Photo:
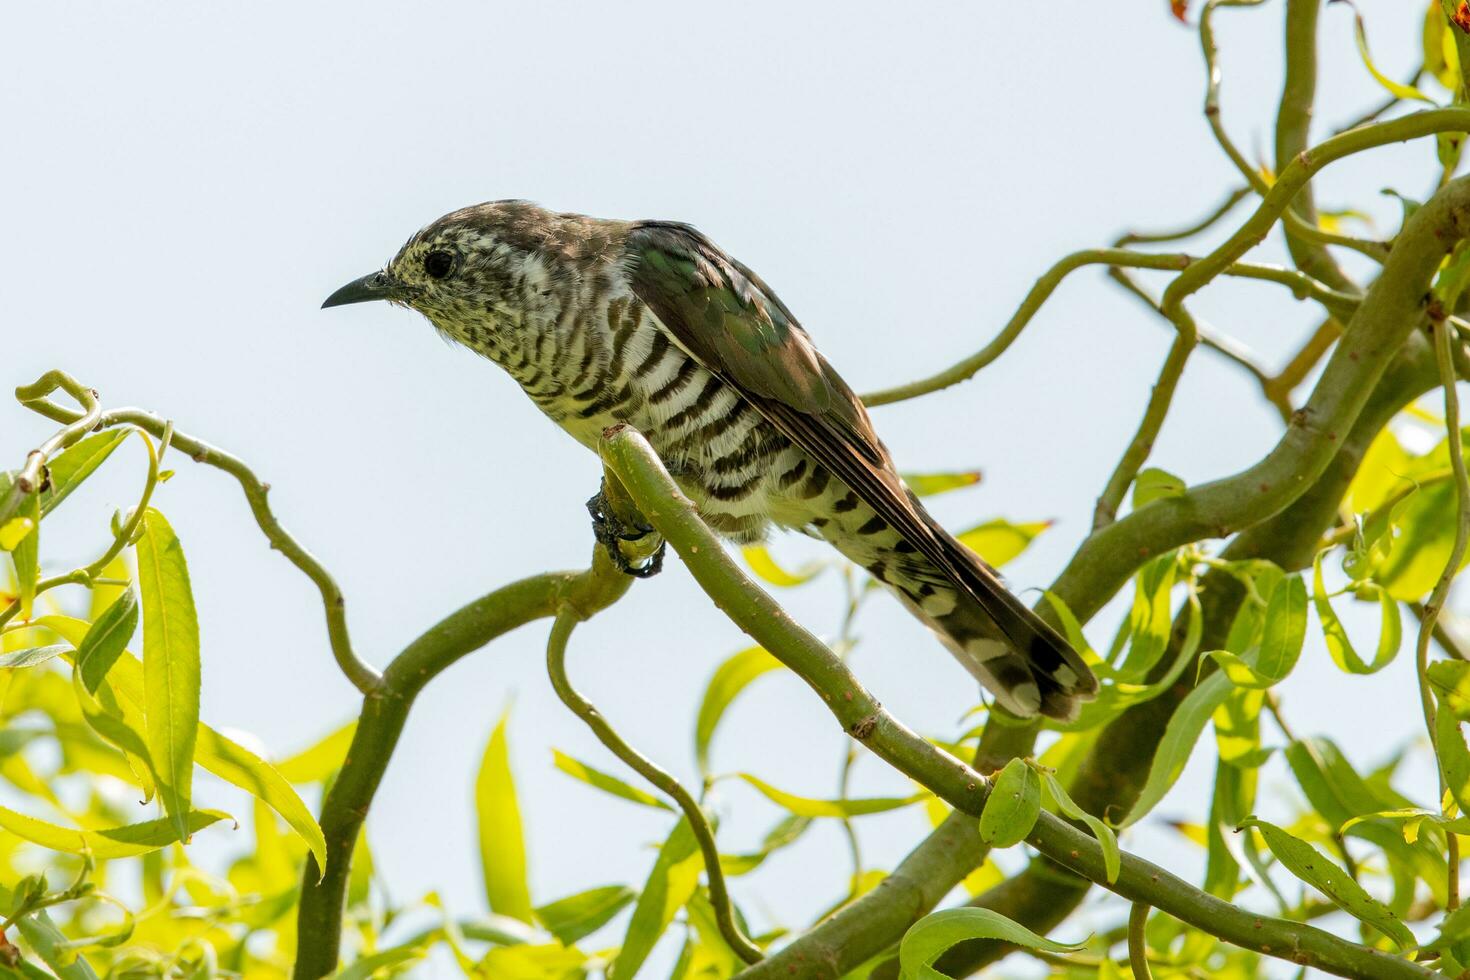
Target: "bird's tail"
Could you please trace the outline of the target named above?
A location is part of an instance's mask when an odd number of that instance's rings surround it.
[[[902,541],[896,546],[848,555],[893,589],[916,616],[929,625],[953,654],[1008,710],[1024,717],[1043,715],[1062,720],[1075,719],[1081,702],[1095,697],[1098,681],[1082,658],[1057,631],[1008,591],[995,571],[919,509],[933,535],[922,550]],[[935,561],[924,553],[937,550],[944,561]]]

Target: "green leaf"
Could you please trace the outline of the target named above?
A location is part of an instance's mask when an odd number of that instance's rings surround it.
[[[509,715],[507,710],[497,723],[487,745],[475,784],[475,794],[479,841],[484,885],[490,909],[494,912],[530,923],[533,914],[527,877],[527,859],[521,818],[509,758],[507,727]]]
[[[1372,663],[1365,663],[1357,653],[1350,640],[1344,627],[1333,609],[1326,589],[1322,572],[1322,559],[1329,549],[1325,549],[1315,557],[1313,569],[1313,604],[1318,616],[1330,655],[1341,670],[1354,674],[1372,674],[1382,669],[1396,657],[1401,641],[1401,629],[1397,604],[1383,589],[1372,585],[1363,587],[1377,593],[1380,603],[1383,621],[1378,648]]]
[[[1115,883],[1121,870],[1121,853],[1115,832],[1097,817],[1085,811],[1072,800],[1054,772],[1037,768],[1049,796],[1060,813],[1069,819],[1083,822],[1099,842],[1103,852],[1106,877],[1109,883]]]
[[[637,893],[625,885],[612,885],[592,889],[561,899],[535,909],[536,919],[564,945],[570,946],[599,929],[636,898]]]
[[[18,517],[10,518],[0,529],[0,550],[10,552],[36,528],[37,524],[31,517]],[[4,491],[4,484],[0,484],[0,491]]]
[[[82,713],[89,727],[105,740],[123,752],[132,770],[144,784],[145,797],[151,798],[157,781],[157,773],[148,747],[140,713],[135,709],[129,712],[116,698],[110,687],[100,686],[96,696],[87,690],[78,669],[74,665],[72,673],[73,689]]]
[[[1245,769],[1258,768],[1268,760],[1272,750],[1261,748],[1259,716],[1265,697],[1264,691],[1243,687],[1233,692],[1213,714],[1217,748],[1220,759],[1228,764]]]
[[[280,773],[262,758],[201,722],[196,730],[195,761],[207,771],[255,796],[276,811],[308,846],[317,859],[318,868],[324,868],[326,859],[324,837],[310,810]],[[145,667],[132,654],[124,651],[107,676],[106,683],[116,690],[124,710],[143,711],[146,699]],[[45,616],[35,622],[54,631],[70,642],[80,645],[89,631],[87,622],[64,616]]]
[[[901,941],[899,955],[904,980],[941,980],[944,976],[932,967],[932,963],[947,950],[962,942],[979,939],[991,939],[1014,945],[1060,954],[1079,952],[1085,944],[1062,944],[1038,935],[997,912],[977,906],[942,910],[928,915],[910,927]]]
[[[385,970],[392,970],[387,976],[394,975],[402,971],[393,968],[400,968],[420,961],[427,956],[429,946],[420,939],[409,943],[383,950],[359,958],[334,975],[334,980],[371,980]]]
[[[1118,826],[1127,827],[1143,817],[1158,803],[1179,778],[1189,760],[1195,746],[1214,712],[1232,693],[1234,686],[1222,672],[1207,677],[1187,695],[1172,715],[1156,751],[1144,786],[1128,815]],[[1253,659],[1255,654],[1249,654],[1247,661]]]
[[[1470,663],[1454,660],[1444,660],[1429,664],[1427,677],[1442,710],[1448,708],[1459,720],[1470,720]]]
[[[100,683],[123,653],[137,626],[139,611],[136,595],[131,588],[125,588],[94,622],[78,646],[75,662],[80,669],[82,680],[89,692],[96,692]]]
[[[908,806],[921,801],[932,795],[926,791],[904,798],[826,799],[816,799],[797,796],[778,789],[750,774],[738,773],[739,777],[753,787],[769,800],[799,816],[814,818],[823,817],[844,818],[884,812]]]
[[[961,472],[916,474],[910,473],[900,474],[903,481],[916,496],[923,497],[934,496],[978,484],[982,478],[980,471],[965,471]]]
[[[728,707],[751,682],[764,674],[783,666],[781,662],[761,647],[752,647],[734,654],[717,667],[706,688],[697,716],[695,731],[695,751],[700,771],[707,774],[709,770],[709,747],[715,731]]]
[[[357,723],[354,719],[330,733],[314,744],[278,763],[275,767],[282,777],[292,783],[311,783],[324,781],[332,777],[341,767],[356,733]]]
[[[1386,90],[1398,99],[1427,102],[1432,105],[1437,104],[1417,88],[1397,82],[1382,73],[1373,62],[1369,51],[1364,20],[1354,6],[1356,43],[1361,60],[1373,78]]]
[[[186,562],[179,540],[162,514],[151,507],[144,514],[137,549],[143,616],[145,710],[149,746],[159,784],[159,795],[182,840],[187,838],[186,815],[190,809],[193,768],[199,721],[200,677],[199,630]]]
[[[31,524],[31,530],[22,536],[11,550],[19,590],[19,618],[23,620],[31,618],[39,575],[39,552],[40,518],[39,497],[34,494],[27,494],[21,503],[18,516]]]
[[[703,865],[701,854],[687,819],[681,817],[659,851],[653,867],[640,894],[618,955],[608,972],[608,980],[632,980],[677,912],[694,894]]]
[[[1133,509],[1138,509],[1155,500],[1183,495],[1186,490],[1186,484],[1182,479],[1159,468],[1145,468],[1136,475],[1131,496]]]
[[[1460,722],[1453,713],[1442,705],[1435,715],[1434,743],[1436,752],[1448,789],[1462,813],[1470,813],[1470,753],[1460,728]]]
[[[128,435],[131,430],[124,428],[115,428],[86,437],[48,461],[50,487],[41,494],[42,516],[47,515],[100,466]]]
[[[46,663],[55,658],[71,651],[72,647],[64,643],[24,649],[0,655],[0,669],[15,669],[33,667]]]
[[[794,571],[789,571],[777,563],[763,545],[749,545],[742,548],[742,554],[752,571],[760,578],[770,584],[780,587],[795,587],[806,583],[820,573],[825,566],[825,562],[811,562]]]
[[[720,854],[721,868],[727,877],[749,873],[761,865],[771,854],[793,843],[801,837],[811,824],[811,818],[788,813],[766,835],[760,848],[753,852],[732,855]]]
[[[994,519],[966,530],[956,536],[960,543],[976,553],[987,563],[993,567],[999,568],[1020,555],[1037,536],[1051,527],[1052,522],[1048,521],[1016,524],[1003,519]]]
[[[587,784],[617,797],[646,806],[667,810],[672,809],[666,802],[611,775],[586,764],[553,748],[554,763],[557,769]]]
[[[1417,944],[1412,934],[1393,912],[1366,892],[1341,868],[1314,847],[1273,824],[1250,817],[1241,826],[1258,828],[1274,856],[1297,878],[1313,886],[1340,908],[1386,935],[1401,948],[1407,950],[1416,948]]]
[[[984,842],[995,848],[1010,847],[1022,841],[1032,830],[1040,814],[1041,789],[1037,771],[1023,759],[1013,757],[994,780],[979,821],[979,835]]]
[[[119,827],[83,830],[61,827],[0,806],[0,827],[20,838],[53,850],[76,854],[90,853],[96,860],[109,860],[141,855],[186,839],[177,833],[171,820],[160,819]],[[194,810],[189,813],[186,834],[191,834],[221,820],[233,820],[228,814],[217,810]]]

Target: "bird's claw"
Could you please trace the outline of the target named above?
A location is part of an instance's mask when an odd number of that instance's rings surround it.
[[[599,489],[598,493],[588,500],[586,506],[591,517],[595,538],[604,549],[614,566],[624,573],[637,578],[649,578],[661,572],[667,545],[663,541],[652,555],[635,563],[627,557],[620,547],[620,542],[635,542],[657,532],[652,527],[626,524],[614,514],[608,504],[603,490]]]

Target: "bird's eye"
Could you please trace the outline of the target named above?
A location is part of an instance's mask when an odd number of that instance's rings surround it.
[[[452,271],[455,264],[455,257],[452,252],[444,250],[435,250],[427,253],[424,258],[424,271],[431,278],[438,280],[446,278]]]

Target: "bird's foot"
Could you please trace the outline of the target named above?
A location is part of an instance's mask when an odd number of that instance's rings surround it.
[[[609,505],[603,488],[598,493],[588,500],[586,506],[591,517],[595,538],[603,547],[614,566],[624,573],[637,578],[649,578],[661,572],[667,544],[661,541],[655,551],[647,558],[632,561],[620,547],[623,542],[635,543],[657,533],[652,527],[628,524],[618,518]]]

